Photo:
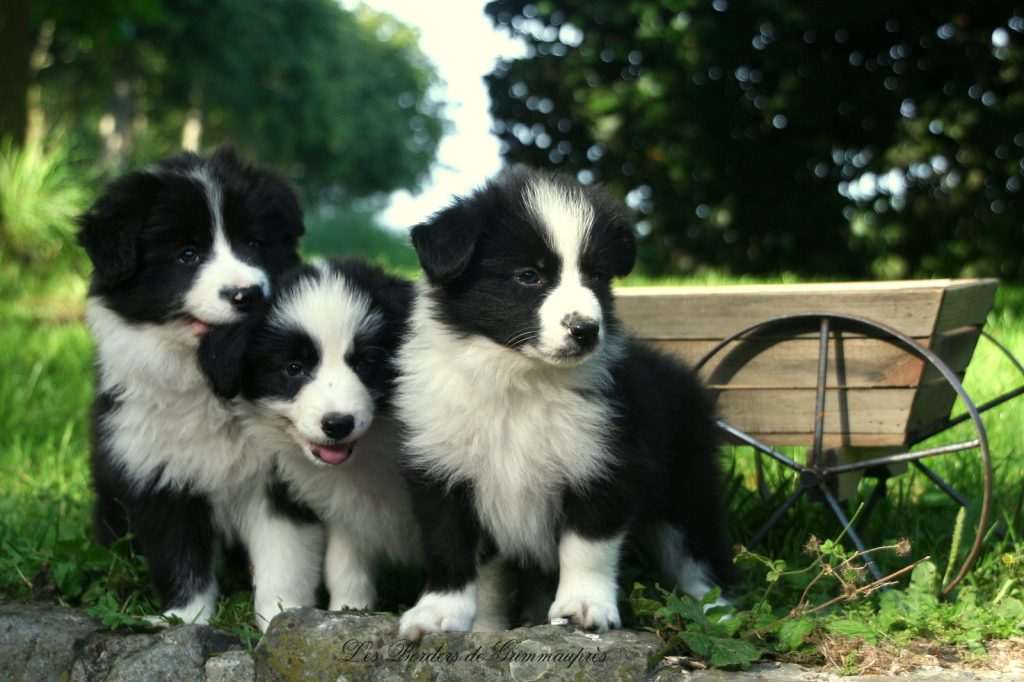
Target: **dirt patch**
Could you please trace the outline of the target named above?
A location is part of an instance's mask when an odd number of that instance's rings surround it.
[[[842,637],[820,632],[814,638],[820,660],[814,661],[809,657],[790,661],[804,665],[820,665],[829,670],[856,675],[901,675],[924,669],[942,669],[966,671],[989,671],[1011,675],[1018,679],[1024,679],[1024,637],[984,642],[985,652],[976,652],[963,645],[952,646],[921,640],[904,647],[881,643],[876,645],[859,638]]]

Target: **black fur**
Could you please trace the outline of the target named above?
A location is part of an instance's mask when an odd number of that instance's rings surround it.
[[[81,219],[78,240],[95,266],[89,294],[103,297],[107,305],[127,320],[163,323],[178,314],[181,302],[213,240],[209,205],[200,184],[186,174],[201,168],[212,175],[223,191],[224,227],[234,252],[266,270],[272,279],[298,264],[297,241],[304,231],[302,212],[294,191],[283,180],[268,171],[242,163],[230,148],[222,148],[207,159],[188,152],[163,160],[151,168],[127,174],[114,182]],[[198,260],[190,263],[181,262],[180,256],[185,248],[195,248]]]
[[[433,289],[439,312],[454,331],[482,335],[504,345],[519,330],[532,326],[535,311],[549,291],[559,283],[562,261],[548,243],[535,217],[524,206],[522,195],[533,175],[524,168],[517,167],[501,176],[501,186],[493,185],[454,204],[412,230],[412,240],[423,268],[431,282],[443,286]],[[581,266],[605,309],[612,309],[611,277],[627,275],[632,269],[636,255],[635,239],[627,211],[603,192],[579,185],[561,175],[550,179],[560,186],[579,190],[595,211],[590,247],[581,255]],[[514,280],[515,272],[527,266],[536,270],[541,279],[535,287],[518,286]]]
[[[281,478],[275,468],[274,474],[268,482],[267,487],[268,498],[274,510],[278,513],[300,523],[317,523],[321,521],[314,510],[302,502],[292,489],[288,482]]]
[[[326,559],[321,555],[331,608],[371,608],[374,604],[373,576],[379,561],[417,562],[419,549],[415,527],[398,466],[397,433],[389,413],[395,371],[393,357],[405,330],[411,299],[411,284],[361,261],[352,259],[304,266],[291,273],[273,295],[265,309],[241,323],[212,328],[199,345],[199,363],[216,394],[229,401],[250,447],[249,456],[274,461],[274,478],[268,492],[275,511],[297,518],[317,518],[326,528]],[[348,555],[342,566],[331,561],[341,552]]]
[[[109,185],[105,192],[81,218],[78,240],[94,264],[89,297],[117,315],[126,329],[141,324],[181,323],[183,301],[213,241],[212,216],[202,185],[193,175],[202,173],[220,188],[224,229],[233,250],[243,260],[265,272],[272,281],[299,262],[296,243],[304,230],[298,199],[286,181],[265,170],[242,163],[231,149],[223,148],[207,158],[186,152],[159,162],[148,169],[127,174]],[[97,538],[107,544],[131,532],[135,548],[144,556],[164,611],[185,605],[214,580],[214,557],[218,544],[209,502],[199,481],[166,484],[159,469],[144,481],[129,471],[112,445],[115,435],[108,418],[125,405],[122,387],[108,386],[96,399],[93,412],[93,449],[91,466],[96,499],[94,521]],[[179,449],[197,446],[184,437],[181,442],[161,442],[159,454],[171,462]],[[195,249],[195,261],[185,263],[180,256],[185,248]],[[111,368],[98,361],[97,370],[100,380]],[[166,418],[155,410],[149,417],[154,425]],[[188,397],[167,396],[178,401]]]
[[[223,398],[232,398],[239,395],[249,400],[264,398],[289,399],[297,393],[308,376],[289,376],[285,370],[291,362],[312,370],[319,362],[320,348],[301,328],[280,329],[267,324],[267,320],[281,300],[286,300],[295,288],[322,279],[323,273],[314,266],[306,265],[290,271],[281,282],[277,292],[261,312],[250,316],[240,323],[212,328],[200,343],[199,364],[215,393]],[[403,335],[412,296],[412,287],[408,281],[388,274],[378,267],[356,258],[324,262],[323,267],[345,279],[355,289],[368,296],[372,308],[381,311],[383,321],[372,336],[358,339],[355,349],[345,359],[383,407],[387,407],[395,374],[393,355]]]
[[[615,314],[611,279],[630,273],[636,258],[636,245],[627,211],[602,190],[583,186],[562,175],[544,180],[589,204],[594,217],[578,259],[585,284],[601,303],[608,340],[620,338],[626,350],[610,367],[613,385],[583,390],[589,401],[616,406],[618,417],[607,425],[612,458],[603,475],[581,487],[571,480],[564,488],[560,531],[571,530],[589,539],[611,538],[625,529],[637,535],[662,522],[682,531],[686,553],[706,565],[714,583],[727,588],[732,578],[731,545],[727,535],[721,476],[717,465],[718,439],[713,400],[692,371],[673,359],[624,336]],[[517,167],[413,229],[413,243],[431,285],[432,311],[447,331],[465,337],[482,336],[511,349],[523,351],[530,340],[521,331],[536,328],[539,308],[563,276],[562,261],[524,198],[524,189],[541,176]],[[490,541],[475,513],[473,481],[453,483],[411,467],[407,473],[417,514],[422,523],[428,563],[428,591],[441,592],[460,590],[476,577],[477,555]],[[467,414],[452,417],[471,421],[473,406],[466,404]]]

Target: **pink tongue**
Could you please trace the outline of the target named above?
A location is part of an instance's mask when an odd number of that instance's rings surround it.
[[[348,458],[351,452],[351,444],[346,444],[336,448],[330,448],[318,445],[313,447],[313,451],[319,458],[325,462],[333,465],[340,464]]]
[[[193,318],[189,321],[189,326],[195,334],[200,335],[205,334],[209,329],[209,325],[197,319]]]

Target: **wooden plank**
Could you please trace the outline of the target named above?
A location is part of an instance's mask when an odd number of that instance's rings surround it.
[[[732,389],[728,387],[717,391],[719,414],[729,423],[751,435],[779,433],[806,433],[805,442],[809,444],[814,422],[815,389]],[[825,430],[829,434],[852,433],[903,434],[905,430],[916,391],[912,389],[850,389],[826,391]]]
[[[827,448],[835,448],[847,446],[870,448],[879,447],[903,447],[905,443],[905,434],[873,433],[824,433],[823,446]],[[805,432],[796,432],[792,433],[761,433],[755,436],[758,440],[773,447],[797,446],[810,447],[811,443],[810,433]],[[743,445],[738,441],[728,441],[735,445]],[[802,462],[802,457],[796,460]]]
[[[720,287],[653,287],[621,288],[616,291],[618,312],[626,326],[642,338],[659,339],[679,339],[688,338],[721,339],[746,327],[773,317],[818,312],[833,312],[865,317],[913,336],[927,337],[933,332],[943,289],[934,283],[922,282],[915,286],[891,287],[846,284],[821,285],[817,284]]]
[[[992,280],[922,280],[901,282],[873,282],[719,286],[713,287],[623,287],[616,290],[618,312],[626,327],[642,338],[661,339],[720,339],[741,329],[772,317],[817,312],[831,312],[863,317],[916,337],[929,337],[935,330],[940,308],[946,294],[950,292],[950,311],[943,322],[944,329],[964,325],[958,321],[977,317],[977,309],[983,309],[982,318],[991,306]]]
[[[909,440],[916,441],[941,431],[957,399],[956,393],[948,383],[940,379],[919,388],[911,408],[911,415],[907,425]],[[962,379],[962,374],[957,375]]]
[[[702,377],[711,385],[731,384],[736,386],[794,388],[816,386],[819,343],[817,338],[754,338],[734,341],[720,351],[702,368]],[[830,338],[827,385],[835,388],[910,387],[941,377],[938,370],[907,350],[898,342],[841,333]],[[970,360],[980,332],[977,327],[962,327],[943,334],[933,341],[926,339],[914,339],[925,347],[931,347],[954,372],[964,372]],[[691,366],[713,348],[716,342],[712,340],[651,340],[646,343],[680,359]]]
[[[819,344],[818,339],[806,338],[784,340],[759,338],[733,342],[716,354],[702,370],[702,377],[711,385],[730,384],[736,386],[794,388],[816,386]],[[842,335],[838,339],[834,337],[829,342],[827,385],[835,388],[844,387],[866,388],[875,387],[913,387],[919,382],[924,362],[895,344],[882,340],[862,337],[848,338]],[[707,340],[653,340],[650,344],[692,365],[713,347],[715,342]],[[927,339],[921,339],[922,344],[927,345]]]
[[[932,339],[931,348],[947,365],[952,370],[960,376],[965,372],[973,355],[980,333],[980,327],[968,326],[949,330]],[[925,384],[942,378],[939,370],[930,363],[926,364],[921,382]]]
[[[988,313],[992,307],[998,283],[996,279],[956,281],[944,289],[943,299],[934,332],[935,334],[966,326],[984,326]]]

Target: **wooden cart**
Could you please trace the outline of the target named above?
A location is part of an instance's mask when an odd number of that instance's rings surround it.
[[[696,366],[717,395],[721,427],[733,443],[750,446],[755,451],[759,485],[763,485],[760,460],[766,456],[794,473],[795,488],[746,545],[754,548],[803,494],[811,493],[826,503],[844,527],[851,524],[839,502],[856,490],[857,480],[866,473],[880,478],[863,512],[867,516],[884,493],[885,478],[913,465],[963,507],[970,502],[924,463],[929,457],[976,452],[984,483],[975,538],[968,555],[944,590],[947,594],[964,577],[980,550],[991,506],[992,466],[981,413],[1024,392],[1024,386],[976,407],[960,383],[980,336],[986,335],[1024,375],[1024,370],[1006,349],[982,331],[998,282],[990,279],[854,283],[622,288],[616,291],[620,317],[632,333]],[[973,425],[975,437],[959,443],[922,449],[917,444],[966,420]],[[807,445],[807,456],[801,463],[777,450],[779,446]],[[958,398],[967,411],[958,418],[949,417]],[[866,548],[853,527],[848,532],[859,551]],[[879,577],[869,554],[868,567]]]

